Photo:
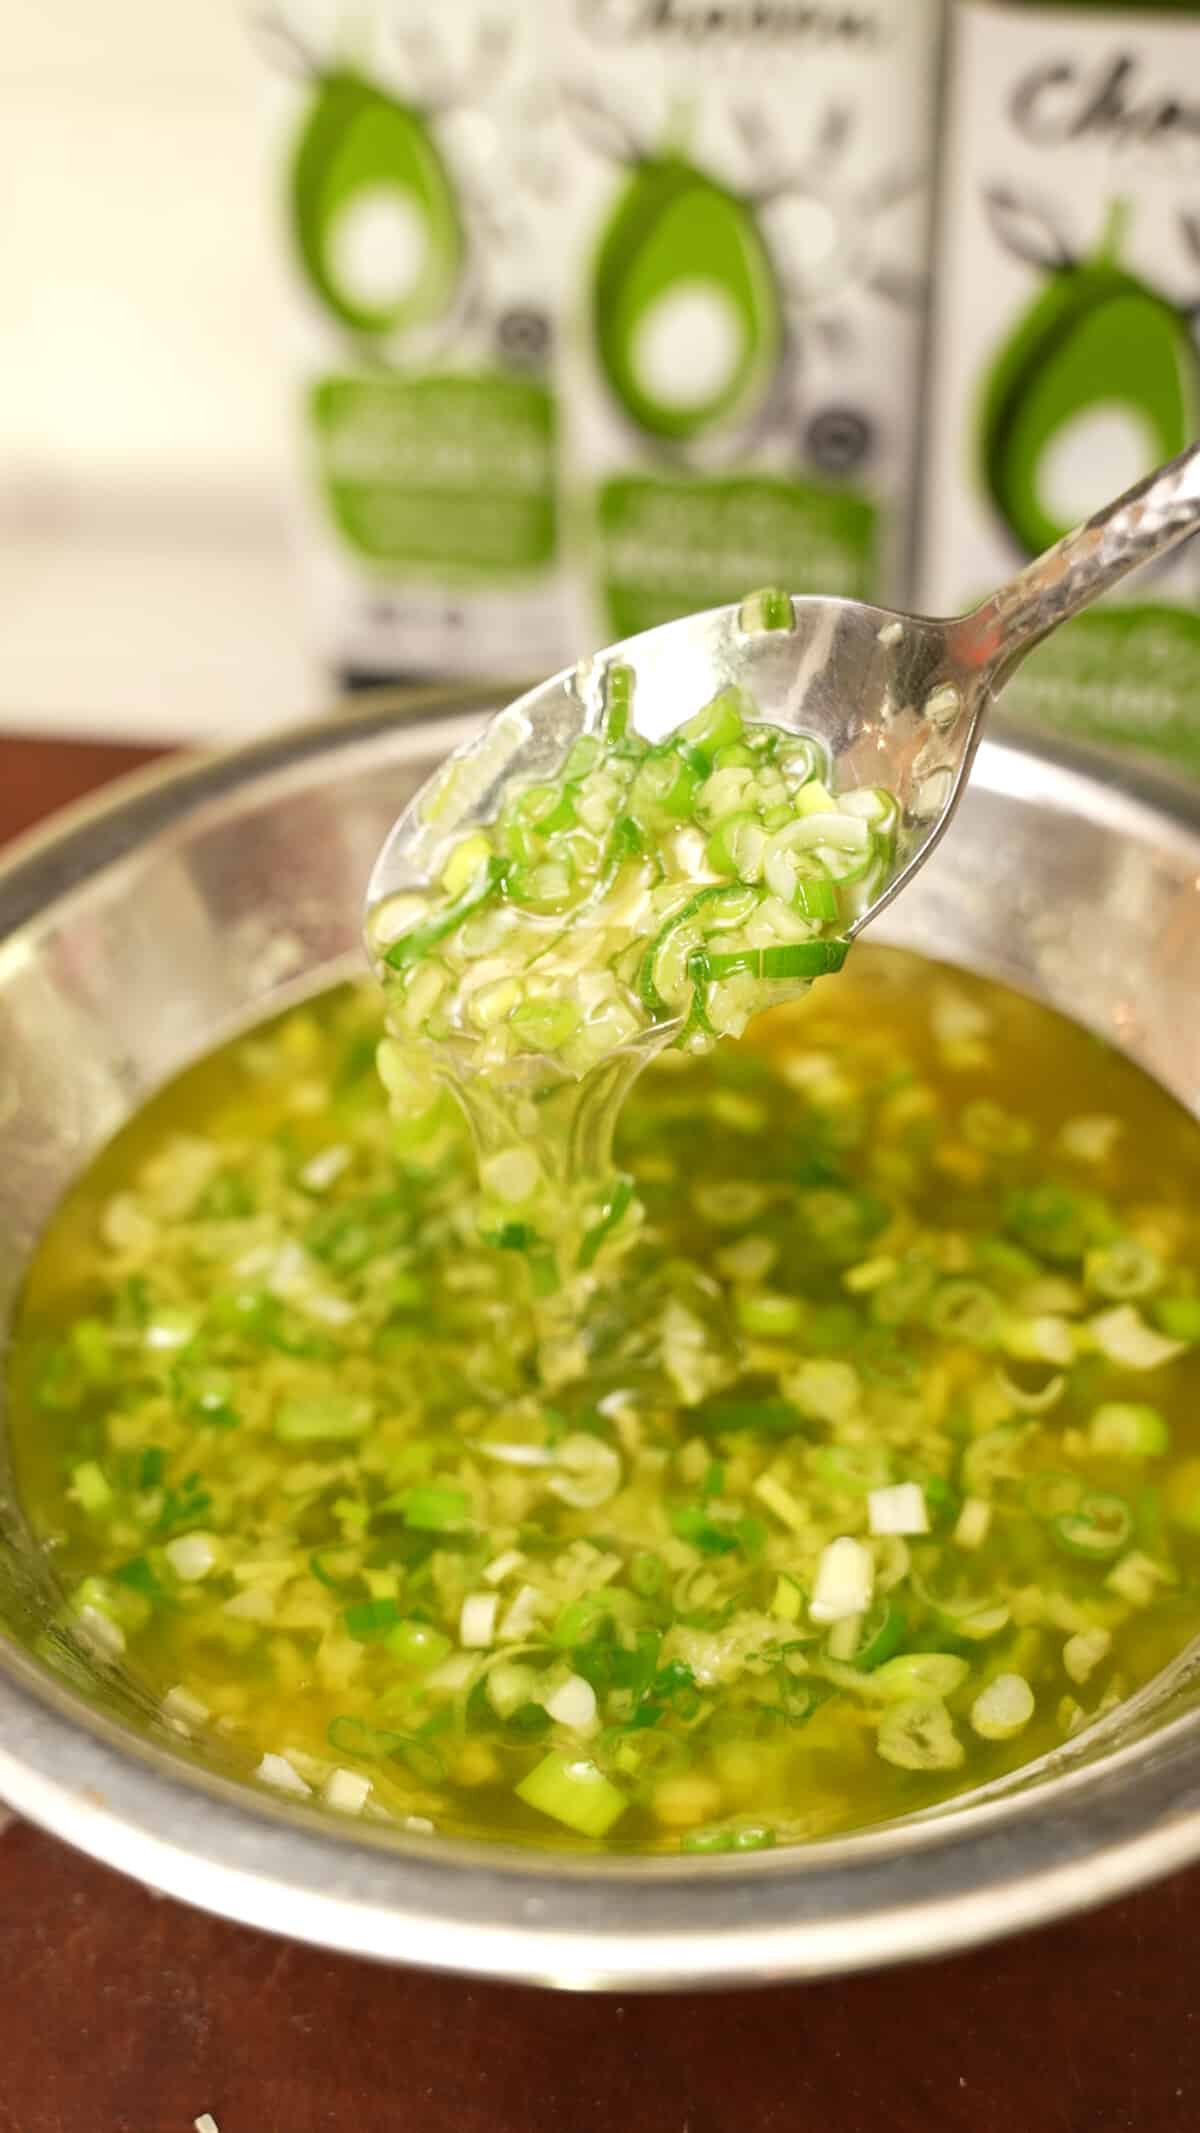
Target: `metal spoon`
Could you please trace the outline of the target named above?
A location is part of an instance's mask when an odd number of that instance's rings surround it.
[[[838,788],[874,783],[894,792],[902,808],[895,869],[874,901],[847,931],[854,936],[898,894],[943,835],[965,783],[990,703],[1033,647],[1141,565],[1167,552],[1200,528],[1200,448],[1198,443],[1107,505],[968,615],[945,620],[903,614],[846,599],[799,595],[790,601],[791,627],[747,629],[743,608],[725,607],[678,620],[624,641],[539,685],[501,712],[420,791],[391,830],[370,879],[366,907],[435,879],[447,850],[465,831],[491,819],[508,785],[553,779],[578,734],[599,726],[605,671],[616,661],[634,668],[634,724],[649,741],[660,741],[730,682],[747,688],[765,721],[820,737],[831,754]]]

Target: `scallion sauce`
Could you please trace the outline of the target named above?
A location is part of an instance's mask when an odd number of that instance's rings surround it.
[[[1069,1738],[1150,1678],[1200,1627],[1200,1131],[1142,1074],[1081,1031],[1002,990],[893,951],[860,947],[838,978],[710,1051],[668,1050],[642,1072],[619,1118],[609,1203],[592,1209],[578,1268],[587,1310],[546,1311],[557,1275],[521,1206],[480,1229],[475,1161],[460,1114],[446,1093],[397,1121],[375,1076],[382,1013],[375,990],[336,993],[232,1044],[151,1103],[102,1156],[53,1221],[30,1273],[8,1360],[18,1485],[64,1591],[63,1619],[200,1741],[216,1725],[248,1775],[341,1812],[520,1842],[707,1854],[789,1843],[895,1817],[979,1785]]]
[[[742,1031],[763,1008],[800,996],[816,978],[841,969],[851,928],[893,874],[900,806],[883,787],[840,788],[822,742],[764,721],[746,690],[729,685],[653,747],[635,728],[632,668],[609,665],[597,725],[579,735],[554,780],[505,788],[492,817],[454,838],[436,834],[465,770],[455,758],[421,804],[433,881],[376,903],[368,917],[368,942],[385,991],[389,1033],[379,1060],[394,1110],[414,1140],[435,1120],[438,1089],[450,1088],[470,1122],[477,1147],[484,1230],[522,1233],[548,1293],[591,1264],[597,1239],[621,1224],[610,1150],[618,1110],[647,1059],[667,1046],[695,1055]],[[791,602],[779,595],[757,627],[778,627]]]

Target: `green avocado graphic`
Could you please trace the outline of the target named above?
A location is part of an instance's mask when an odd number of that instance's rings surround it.
[[[378,334],[435,320],[450,306],[465,259],[465,239],[453,185],[424,115],[392,98],[352,71],[337,71],[322,79],[298,142],[291,177],[291,212],[300,257],[316,293],[341,323],[358,333]]]
[[[1054,508],[1053,458],[1074,426],[1090,415],[1121,423],[1146,454],[1142,473],[1182,451],[1195,430],[1200,394],[1200,364],[1186,318],[1169,300],[1119,265],[1115,257],[1123,215],[1117,204],[1099,252],[1091,260],[1056,268],[997,360],[986,389],[982,413],[982,472],[986,488],[1019,545],[1031,556],[1053,545],[1073,523]],[[1138,470],[1123,469],[1131,482]]]
[[[748,411],[768,385],[783,338],[782,303],[773,265],[749,206],[686,159],[668,155],[639,163],[622,190],[599,243],[593,274],[592,303],[597,356],[613,393],[645,432],[672,442],[689,442],[722,421]]]

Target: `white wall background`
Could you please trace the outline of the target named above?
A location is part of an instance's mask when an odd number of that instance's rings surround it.
[[[241,730],[292,716],[317,702],[323,685],[308,656],[286,531],[290,454],[275,230],[260,120],[266,68],[234,0],[7,0],[0,70],[0,726],[136,734]]]

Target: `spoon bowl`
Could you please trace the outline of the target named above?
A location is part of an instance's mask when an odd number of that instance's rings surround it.
[[[601,727],[606,673],[617,663],[633,669],[636,729],[656,743],[729,684],[747,691],[761,720],[818,738],[828,753],[836,789],[880,785],[895,795],[900,810],[893,867],[871,903],[846,930],[853,937],[893,900],[934,848],[950,821],[971,766],[988,706],[1030,649],[1134,569],[1180,543],[1200,526],[1200,448],[1198,444],[1115,500],[968,615],[943,620],[906,614],[846,599],[771,594],[678,620],[625,640],[538,685],[503,710],[419,792],[391,830],[371,875],[366,908],[433,882],[456,840],[493,818],[503,796],[515,786],[555,778],[574,740]]]
[[[764,722],[822,738],[838,785],[887,785],[901,805],[896,871],[886,893],[890,896],[941,833],[977,738],[979,709],[948,626],[846,599],[791,598],[788,628],[747,629],[742,606],[722,607],[633,636],[545,681],[506,707],[419,792],[391,830],[369,883],[367,908],[432,880],[457,839],[491,818],[511,785],[553,779],[579,735],[600,729],[605,675],[617,663],[633,669],[637,731],[653,744],[666,739],[683,718],[732,683],[748,692]]]

